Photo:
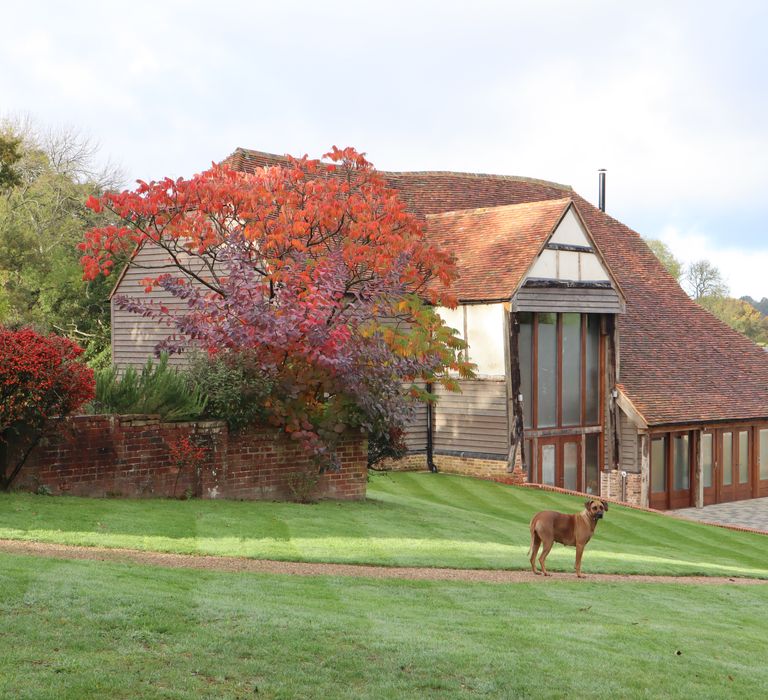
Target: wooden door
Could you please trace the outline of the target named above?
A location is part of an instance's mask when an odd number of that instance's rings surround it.
[[[653,435],[651,439],[650,502],[652,508],[662,510],[690,507],[693,503],[691,484],[692,484],[692,456],[690,432]]]
[[[540,438],[538,446],[538,453],[536,481],[539,483],[554,486],[558,486],[562,481],[562,464],[558,465],[559,438]]]
[[[728,428],[717,431],[716,438],[716,462],[717,502],[726,502],[750,498],[752,491],[751,485],[752,477],[752,462],[751,458],[752,450],[749,429]]]
[[[755,478],[756,486],[755,497],[764,497],[768,496],[768,428],[761,426],[755,430],[754,450],[755,456],[754,461],[755,467]]]
[[[538,442],[538,456],[536,474],[536,482],[577,491],[583,490],[583,472],[581,456],[581,438],[577,436],[556,436],[558,437],[541,438]]]
[[[672,433],[669,442],[669,505],[670,509],[686,508],[693,505],[691,485],[692,481],[692,473],[691,444],[690,433]]]
[[[669,494],[668,485],[669,479],[667,435],[653,435],[651,439],[649,498],[649,504],[652,509],[667,510],[669,506]]]
[[[734,492],[736,500],[750,499],[752,495],[751,481],[752,483],[752,448],[751,431],[746,428],[734,431]]]
[[[561,442],[562,476],[563,474],[562,488],[574,491],[583,491],[583,484],[581,454],[581,444],[580,439],[562,437]]]

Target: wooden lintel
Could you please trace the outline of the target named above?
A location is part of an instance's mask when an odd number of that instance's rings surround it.
[[[577,252],[590,253],[594,253],[594,249],[590,246],[569,244],[557,243],[548,242],[545,248],[551,250]]]
[[[539,278],[528,278],[522,286],[528,288],[551,288],[574,289],[613,289],[613,284],[609,281],[585,281],[563,280]]]
[[[572,436],[592,434],[598,434],[604,431],[601,426],[586,426],[584,427],[561,428],[543,429],[526,429],[525,434],[526,438],[544,438],[552,436]]]

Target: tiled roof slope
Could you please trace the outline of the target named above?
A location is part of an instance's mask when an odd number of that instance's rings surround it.
[[[430,240],[455,255],[461,276],[453,285],[453,290],[459,300],[509,300],[570,204],[572,199],[568,198],[435,214],[427,216],[427,227]]]
[[[388,183],[397,190],[413,212],[421,216],[460,210],[572,198],[626,297],[627,313],[619,317],[621,365],[620,378],[623,389],[650,426],[704,422],[768,418],[768,354],[743,336],[716,319],[689,298],[659,262],[638,234],[590,204],[567,187],[553,183],[514,177],[452,173],[383,173]],[[285,162],[284,158],[239,148],[228,160],[233,167],[244,170]]]
[[[620,380],[625,392],[650,425],[733,420],[768,417],[768,353],[714,317],[689,298],[659,262],[638,234],[575,195],[574,201],[614,273],[618,278],[627,299],[627,314],[619,318],[620,340]]]

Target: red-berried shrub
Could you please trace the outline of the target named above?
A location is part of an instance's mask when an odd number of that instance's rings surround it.
[[[196,483],[199,479],[199,471],[202,467],[205,461],[206,455],[206,448],[196,443],[188,436],[184,435],[176,438],[168,443],[168,451],[171,464],[177,469],[176,479],[175,480],[172,495],[175,498],[179,477],[182,471],[187,470],[191,471]]]
[[[28,328],[15,331],[0,327],[0,445],[7,457],[7,444],[15,437],[35,440],[40,434],[49,418],[71,414],[94,396],[94,372],[78,359],[84,350],[68,339],[53,334],[42,335]],[[7,475],[8,468],[7,459],[1,458],[0,463],[0,487],[7,489],[19,471],[16,467]]]

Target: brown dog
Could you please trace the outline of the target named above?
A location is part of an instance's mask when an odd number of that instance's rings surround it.
[[[576,546],[576,557],[575,566],[577,577],[581,578],[581,561],[584,548],[593,535],[597,522],[608,509],[608,504],[604,501],[597,499],[590,499],[585,502],[585,509],[577,514],[568,514],[552,511],[543,511],[536,514],[531,521],[530,526],[531,537],[530,562],[534,574],[550,575],[545,569],[545,561],[555,541],[568,546]],[[540,545],[544,545],[539,560],[542,572],[537,571],[535,561]]]

